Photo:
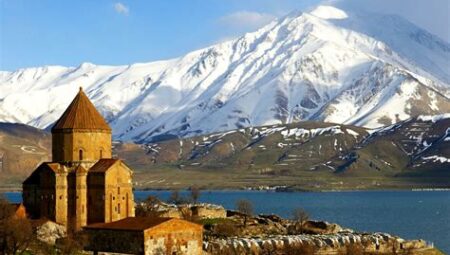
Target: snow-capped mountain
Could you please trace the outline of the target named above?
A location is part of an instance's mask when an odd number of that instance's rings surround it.
[[[450,112],[450,48],[449,44],[397,16],[353,12],[329,6],[320,6],[308,13],[294,13],[273,22],[255,32],[246,34],[240,38],[195,51],[176,59],[123,66],[101,66],[85,63],[76,68],[55,66],[22,69],[14,72],[0,72],[0,121],[25,123],[40,128],[48,127],[57,120],[81,86],[110,123],[116,139],[143,142],[174,136],[190,136],[245,127],[296,122],[302,120],[317,120],[370,127],[379,127],[420,114],[430,115]]]

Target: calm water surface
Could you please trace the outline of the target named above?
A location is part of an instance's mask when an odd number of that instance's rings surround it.
[[[200,201],[204,202],[220,204],[227,208],[234,208],[237,200],[244,198],[253,202],[255,212],[268,214],[273,213],[289,218],[292,210],[299,207],[307,211],[313,219],[324,220],[337,223],[345,227],[351,228],[359,231],[384,232],[395,234],[408,239],[424,239],[433,243],[439,248],[450,255],[450,191],[370,191],[348,192],[317,192],[305,193],[295,192],[289,193],[254,191],[202,191]],[[168,200],[171,191],[135,191],[135,200],[143,199],[150,195],[156,196],[163,200]],[[7,193],[6,196],[11,200],[17,202],[21,200],[21,193]],[[181,192],[185,196],[188,192]]]

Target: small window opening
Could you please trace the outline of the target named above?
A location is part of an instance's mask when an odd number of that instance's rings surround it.
[[[79,159],[80,161],[83,160],[83,150],[79,150]]]
[[[101,149],[100,152],[100,158],[103,158],[103,154]]]

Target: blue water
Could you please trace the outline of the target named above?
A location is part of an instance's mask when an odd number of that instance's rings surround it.
[[[302,208],[308,212],[313,219],[324,220],[337,223],[343,226],[360,231],[377,232],[385,232],[398,235],[407,239],[424,239],[433,243],[444,252],[450,254],[450,191],[427,191],[423,192],[415,191],[371,191],[349,192],[318,192],[304,193],[296,192],[288,193],[253,191],[203,191],[200,198],[201,202],[221,204],[227,208],[234,208],[237,200],[244,198],[253,202],[255,213],[276,214],[289,218],[291,211],[295,208]],[[135,200],[141,200],[150,195],[156,196],[163,200],[167,200],[170,195],[171,191],[135,191]],[[6,193],[7,198],[18,203],[21,199],[21,193]],[[180,193],[186,195],[186,191]]]

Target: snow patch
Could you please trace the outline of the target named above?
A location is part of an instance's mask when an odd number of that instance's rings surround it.
[[[450,158],[447,158],[442,156],[432,155],[434,156],[422,157],[423,161],[424,160],[435,162],[446,163],[450,163]]]
[[[324,128],[310,129],[297,128],[285,130],[284,129],[281,133],[285,139],[290,137],[293,136],[296,138],[303,137],[308,138],[312,138],[325,134],[329,134],[327,133],[334,135],[339,134],[343,134],[344,132],[342,131],[340,126],[331,126],[329,127]]]
[[[346,129],[346,132],[351,135],[355,137],[356,138],[359,136],[359,135],[360,134],[355,131],[351,129]]]
[[[446,119],[450,119],[450,113],[444,113],[446,114],[436,115],[421,115],[417,117],[418,120],[426,122],[430,122],[430,121],[434,123],[438,122],[438,121]]]

